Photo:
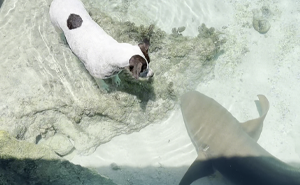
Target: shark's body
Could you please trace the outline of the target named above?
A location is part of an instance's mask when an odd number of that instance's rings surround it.
[[[196,91],[192,91],[184,95],[181,100],[181,108],[185,124],[189,135],[197,151],[198,156],[194,162],[190,167],[182,179],[179,185],[189,185],[194,181],[205,176],[211,175],[216,170],[229,180],[238,185],[300,185],[300,169],[295,168],[288,165],[277,159],[260,146],[257,142],[261,132],[264,119],[269,109],[269,103],[265,96],[258,95],[262,111],[261,115],[259,118],[242,123],[239,123],[227,110],[214,100]]]

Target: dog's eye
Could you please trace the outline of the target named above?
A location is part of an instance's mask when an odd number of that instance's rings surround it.
[[[143,71],[145,71],[147,69],[147,65],[143,65],[142,70]]]

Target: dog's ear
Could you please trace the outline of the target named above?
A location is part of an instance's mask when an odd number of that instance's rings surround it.
[[[133,56],[129,61],[129,69],[133,75],[135,79],[138,79],[139,77],[139,75],[142,70],[142,65],[143,65],[139,58],[138,57],[140,56]]]
[[[150,39],[145,38],[142,43],[138,44],[138,46],[139,46],[141,50],[148,62],[149,63],[150,63],[150,59],[148,53],[149,48],[150,44]]]
[[[143,52],[148,53],[149,48],[150,44],[150,39],[146,38],[145,38],[142,43],[141,43],[138,45]]]

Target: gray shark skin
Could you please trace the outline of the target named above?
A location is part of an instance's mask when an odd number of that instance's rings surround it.
[[[197,151],[198,156],[181,180],[180,185],[189,185],[194,181],[198,179],[212,174],[217,170],[227,179],[237,185],[300,185],[300,169],[295,168],[277,159],[259,145],[257,142],[262,130],[264,120],[269,109],[269,103],[267,99],[264,95],[258,95],[261,111],[261,117],[241,123],[234,117],[222,106],[214,100],[196,91],[191,91],[182,96],[181,101],[181,110],[187,131]]]

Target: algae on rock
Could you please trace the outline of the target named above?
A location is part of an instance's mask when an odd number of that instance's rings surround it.
[[[0,34],[2,53],[0,57],[0,103],[0,129],[6,130],[16,138],[38,144],[49,146],[60,155],[66,155],[73,151],[88,154],[94,151],[97,146],[110,140],[115,136],[122,134],[126,134],[139,130],[152,123],[162,122],[176,106],[178,97],[185,92],[194,88],[202,81],[212,77],[215,62],[213,59],[219,55],[221,42],[217,32],[211,28],[208,37],[186,37],[182,35],[169,35],[153,25],[144,25],[138,26],[130,22],[121,22],[114,20],[86,1],[84,3],[91,16],[104,30],[118,41],[136,44],[145,37],[149,37],[151,42],[150,51],[151,67],[155,73],[154,77],[148,81],[141,80],[137,81],[124,71],[119,75],[122,81],[119,87],[111,86],[111,92],[103,93],[99,90],[94,80],[89,74],[82,64],[60,37],[49,20],[48,14],[50,1],[42,1],[34,0],[29,3],[21,0],[15,5],[13,1],[6,1],[1,8],[0,17],[4,17],[9,13],[10,19],[0,21]],[[63,138],[66,147],[60,145],[55,135]],[[181,27],[179,31],[185,31]],[[35,16],[27,13],[32,12]]]

